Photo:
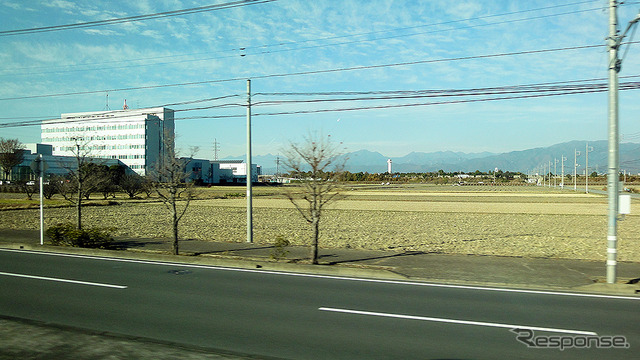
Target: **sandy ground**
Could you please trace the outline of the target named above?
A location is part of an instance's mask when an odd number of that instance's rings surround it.
[[[346,192],[346,198],[331,205],[323,215],[321,222],[321,247],[412,250],[442,253],[602,260],[606,258],[607,205],[605,197],[568,192],[560,193],[536,190],[456,192],[367,190]],[[244,241],[246,234],[246,199],[238,198],[193,201],[180,224],[181,238],[236,242]],[[84,224],[88,226],[107,226],[117,228],[116,236],[144,237],[166,237],[170,235],[169,214],[161,203],[132,203],[122,202],[121,205],[83,208]],[[271,244],[277,236],[283,236],[293,244],[304,245],[311,235],[309,226],[286,199],[267,197],[253,200],[254,242]],[[619,261],[640,261],[640,218],[634,210],[618,226]],[[13,210],[0,212],[0,228],[17,229],[38,229],[38,210]],[[70,208],[46,209],[46,226],[66,221],[74,222],[74,210]]]

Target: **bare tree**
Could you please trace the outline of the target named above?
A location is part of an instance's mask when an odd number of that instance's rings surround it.
[[[304,138],[302,143],[290,143],[289,147],[283,151],[286,158],[284,165],[290,169],[290,174],[300,180],[302,194],[294,194],[291,190],[284,193],[305,220],[311,225],[313,232],[310,250],[311,264],[318,264],[318,248],[320,233],[320,220],[326,205],[339,199],[341,187],[339,182],[340,176],[344,171],[344,167],[347,159],[339,148],[340,144],[334,143],[329,136],[325,137],[311,133]]]
[[[140,193],[144,192],[145,180],[141,176],[136,173],[125,173],[120,180],[120,186],[123,191],[131,198],[135,198]]]
[[[19,188],[24,192],[27,197],[28,200],[32,200],[33,196],[39,189],[37,185],[35,185],[33,181],[32,181],[21,179],[19,182]]]
[[[0,138],[0,166],[3,171],[5,180],[9,180],[9,176],[12,170],[12,168],[22,163],[24,159],[24,145],[17,139],[8,139]]]
[[[172,252],[175,256],[179,254],[179,245],[178,226],[180,221],[184,215],[191,201],[196,196],[193,182],[187,181],[191,174],[184,168],[189,159],[182,158],[178,158],[174,146],[174,138],[173,134],[166,133],[164,139],[164,153],[153,167],[149,175],[152,182],[153,189],[170,213],[172,228]],[[193,148],[191,158],[197,149]]]
[[[82,208],[83,198],[88,199],[91,193],[96,191],[96,188],[103,179],[100,172],[96,171],[97,167],[90,156],[90,147],[85,143],[81,143],[81,139],[75,139],[75,145],[73,151],[75,159],[75,164],[61,164],[68,172],[67,181],[63,180],[56,184],[58,192],[68,201],[76,206],[76,227],[78,230],[82,229]]]

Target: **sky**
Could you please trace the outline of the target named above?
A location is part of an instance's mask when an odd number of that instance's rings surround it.
[[[311,132],[342,143],[346,151],[370,150],[393,158],[413,152],[453,151],[498,153],[548,146],[572,140],[607,140],[607,91],[568,94],[567,85],[606,85],[608,62],[607,43],[609,15],[606,0],[581,1],[423,0],[260,0],[247,2],[230,0],[139,0],[135,1],[35,0],[0,0],[0,137],[17,138],[24,143],[40,142],[39,120],[58,118],[64,113],[122,109],[125,98],[130,108],[165,106],[175,110],[177,143],[181,149],[198,146],[198,157],[214,158],[214,140],[218,145],[218,158],[239,157],[246,153],[247,79],[251,79],[252,151],[254,155],[278,154]],[[623,141],[640,142],[640,105],[638,90],[620,90],[620,132]],[[620,84],[640,81],[640,43],[624,46]],[[640,1],[626,1],[617,11],[621,30],[639,13]],[[152,14],[163,14],[152,18],[139,16]],[[198,8],[185,13],[173,11]],[[32,120],[31,126],[17,126]]]

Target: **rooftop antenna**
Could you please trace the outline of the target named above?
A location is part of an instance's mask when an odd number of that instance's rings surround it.
[[[123,110],[128,110],[129,108],[129,107],[126,102],[126,99],[124,99],[124,103]]]

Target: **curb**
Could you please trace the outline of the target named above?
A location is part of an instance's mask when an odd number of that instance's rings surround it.
[[[194,254],[172,255],[165,252],[149,250],[111,250],[63,247],[48,245],[36,245],[20,243],[5,243],[0,245],[0,249],[20,250],[53,253],[148,261],[168,263],[211,266],[258,271],[268,271],[288,273],[296,273],[325,276],[364,278],[394,281],[411,281],[450,285],[501,288],[510,288],[523,290],[569,292],[600,295],[625,296],[640,298],[640,283],[633,284],[619,283],[615,284],[597,283],[572,287],[560,287],[502,283],[494,283],[467,281],[452,279],[434,279],[403,275],[399,270],[391,267],[343,264],[317,265],[271,261],[265,258],[230,256],[212,254],[194,256]]]
[[[215,255],[173,255],[155,251],[143,251],[139,250],[129,251],[60,247],[48,245],[34,245],[15,243],[0,245],[0,248],[15,250],[20,250],[77,255],[94,256],[98,257],[153,261],[168,263],[202,265],[257,270],[311,274],[331,276],[372,278],[376,279],[397,280],[408,280],[409,278],[385,267],[375,267],[359,265],[318,265],[276,262],[261,258]]]

